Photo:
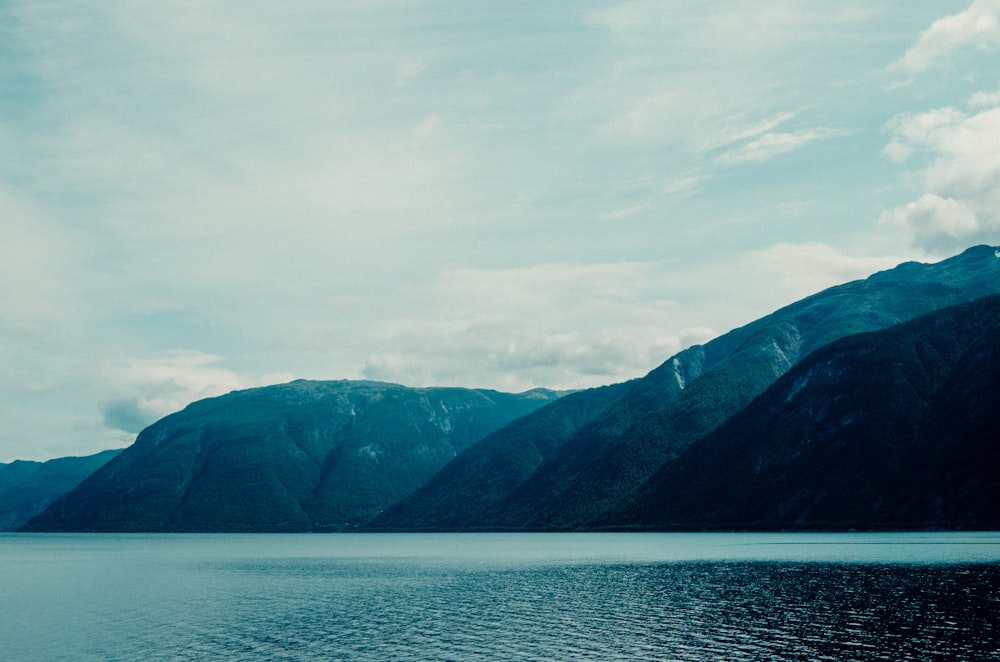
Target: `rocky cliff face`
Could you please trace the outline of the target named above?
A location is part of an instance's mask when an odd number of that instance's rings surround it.
[[[27,530],[117,531],[265,531],[352,530],[424,483],[455,455],[497,428],[556,399],[555,393],[540,390],[517,395],[459,388],[415,389],[375,382],[300,382],[249,390],[197,402],[143,430],[134,445],[28,523]]]

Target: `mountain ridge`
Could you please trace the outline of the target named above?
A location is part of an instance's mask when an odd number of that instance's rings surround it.
[[[939,263],[908,262],[862,279],[829,288],[788,305],[706,343],[683,350],[634,383],[623,397],[572,435],[525,480],[471,518],[456,522],[450,515],[450,505],[442,499],[438,512],[424,513],[419,525],[432,529],[446,521],[459,528],[481,530],[562,530],[584,528],[604,511],[614,508],[661,466],[742,409],[807,353],[836,339],[860,332],[881,329],[934,310],[1000,291],[1000,261],[993,246],[976,246]],[[400,509],[417,510],[408,497],[372,522],[375,527],[406,529],[409,523],[395,515]]]
[[[16,531],[35,515],[41,512],[62,495],[74,488],[97,469],[105,464],[119,453],[121,449],[113,449],[86,456],[57,458],[42,462],[18,460],[7,464],[0,464],[0,531]]]
[[[997,528],[1000,524],[1000,482],[992,476],[1000,454],[1000,424],[994,414],[1000,406],[1000,296],[994,295],[943,309],[883,330],[852,335],[818,349],[735,416],[662,468],[635,492],[629,504],[605,514],[592,524],[619,528],[755,530],[816,529]],[[973,432],[956,432],[964,426],[978,428]]]
[[[275,531],[352,530],[424,482],[455,454],[492,431],[558,397],[554,391],[536,390],[514,395],[485,389],[414,388],[372,381],[297,381],[286,384],[256,388],[198,401],[144,429],[130,447],[26,524],[24,530],[159,531]]]
[[[887,329],[1000,292],[1000,255],[994,247],[978,246],[935,264],[912,262],[818,292],[705,343],[682,350],[639,379],[566,394],[539,389],[516,395],[481,389],[415,388],[373,381],[300,381],[237,392],[196,402],[146,428],[130,447],[26,524],[23,530],[266,531],[433,530],[570,530],[594,528],[676,526],[642,519],[615,522],[636,510],[639,497],[648,498],[650,481],[751,407],[799,365],[838,342]],[[943,413],[980,400],[984,412],[995,403],[968,389],[928,415],[939,437],[957,433]],[[972,362],[964,367],[972,382],[991,393],[990,382]],[[981,436],[982,420],[970,416],[964,438]],[[939,460],[957,476],[966,468]],[[940,448],[929,444],[925,451],[940,454]]]

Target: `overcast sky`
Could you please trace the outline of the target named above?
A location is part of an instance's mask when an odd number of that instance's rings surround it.
[[[297,378],[386,380],[413,386],[451,385],[512,390],[591,387],[641,376],[682,348],[711,338],[813,292],[912,259],[935,261],[976,243],[1000,244],[1000,0],[855,3],[806,0],[579,2],[462,1],[140,2],[6,0],[0,11],[0,461],[78,455],[130,444],[140,428],[200,397]]]

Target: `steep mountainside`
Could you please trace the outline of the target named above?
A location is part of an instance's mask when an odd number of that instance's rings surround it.
[[[0,531],[15,531],[32,517],[41,512],[59,497],[73,489],[87,477],[118,454],[120,450],[109,450],[91,456],[58,458],[44,462],[20,461],[0,465]]]
[[[931,314],[887,330],[848,337],[810,355],[740,413],[664,467],[637,492],[630,505],[600,518],[595,524],[665,529],[799,529],[1000,528],[1000,416],[1000,297],[994,296]]]
[[[435,481],[437,497],[424,503],[426,512],[409,511],[420,528],[510,529],[566,529],[585,526],[619,503],[661,467],[743,408],[810,352],[830,342],[855,333],[883,329],[934,310],[1000,292],[1000,261],[991,247],[979,246],[937,264],[906,263],[871,277],[825,290],[705,344],[684,350],[632,385],[617,402],[571,435],[519,485],[485,494],[496,499],[491,504],[478,503],[475,512],[460,505],[476,477],[450,468]],[[406,519],[391,512],[393,528],[408,528]],[[457,478],[449,500],[448,474]],[[478,480],[489,483],[489,468],[484,468]],[[530,438],[531,430],[526,427],[520,434]]]
[[[492,391],[451,388],[414,389],[376,382],[300,382],[249,390],[197,402],[145,429],[129,448],[27,524],[24,530],[115,531],[293,531],[354,529],[421,485],[459,452],[505,424],[555,400],[556,393],[541,390],[515,395]]]
[[[368,528],[393,529],[448,529],[461,528],[465,522],[476,520],[485,509],[507,494],[527,478],[575,432],[605,410],[633,385],[628,383],[586,390],[568,395],[504,427],[461,453],[425,485],[375,519]]]

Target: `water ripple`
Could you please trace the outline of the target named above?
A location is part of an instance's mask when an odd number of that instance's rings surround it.
[[[149,632],[133,649],[146,659],[315,660],[464,660],[487,659],[552,660],[869,660],[996,659],[1000,652],[996,614],[1000,613],[1000,568],[994,565],[959,567],[901,567],[755,563],[683,563],[658,565],[552,567],[503,571],[441,572],[387,570],[386,575],[354,575],[339,566],[325,572],[314,564],[285,569],[277,578],[261,568],[242,570],[253,590],[222,605],[202,600],[189,604],[190,620]]]
[[[644,562],[558,561],[486,563],[450,558],[299,556],[293,554],[195,553],[184,546],[158,556],[140,546],[102,561],[100,555],[16,558],[19,573],[0,574],[6,625],[0,626],[7,660],[457,660],[830,660],[1000,660],[1000,563],[901,564],[742,560]]]

